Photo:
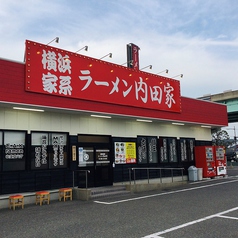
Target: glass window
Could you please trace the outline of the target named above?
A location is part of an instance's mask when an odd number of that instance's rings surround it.
[[[66,133],[58,133],[38,132],[32,132],[31,135],[31,169],[39,169],[66,168],[67,166],[67,156],[68,134]]]
[[[10,171],[25,170],[25,150],[26,132],[14,131],[4,131],[3,134],[3,141],[4,145],[3,152],[3,171]]]
[[[148,155],[148,159],[149,163],[158,163],[158,157],[157,142],[157,137],[147,137],[147,141]]]
[[[37,132],[31,134],[31,169],[48,169],[49,165],[48,150],[48,144],[49,146],[48,140],[49,142],[48,136],[49,138],[48,133],[43,133],[39,132],[38,134]]]
[[[3,144],[3,137],[2,139],[3,135],[3,133],[4,132],[0,131],[0,172],[2,169],[2,158]]]
[[[78,147],[78,165],[79,167],[94,166],[94,148],[92,147]]]
[[[160,163],[168,163],[168,151],[167,146],[168,142],[167,140],[169,139],[160,137],[159,139],[159,143],[160,159]]]
[[[52,168],[66,168],[67,166],[67,134],[61,133],[50,133],[49,136],[49,167]]]

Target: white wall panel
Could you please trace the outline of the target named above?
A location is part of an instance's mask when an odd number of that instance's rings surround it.
[[[74,115],[73,115],[71,116],[70,117],[70,128],[68,132],[72,135],[76,135],[77,133],[80,129],[80,120],[78,116]]]
[[[123,120],[115,119],[116,120],[111,120],[111,126],[112,130],[110,131],[112,131],[111,135],[113,136],[117,136],[121,137],[122,135],[126,135],[123,137],[128,137],[127,134],[127,133],[130,129],[130,122],[126,122],[122,123]],[[128,126],[126,125],[129,124]],[[120,123],[121,121],[121,125]]]
[[[5,125],[5,110],[0,110],[0,127],[4,127]]]
[[[85,133],[94,134],[92,133],[97,134],[98,134],[97,128],[97,124],[98,122],[96,118],[87,117],[89,118],[87,119],[84,118],[85,121],[84,122],[85,124],[87,120],[87,127],[83,128],[85,131]],[[82,127],[81,125],[82,125],[84,124],[80,124],[80,130]],[[104,131],[103,135],[105,133]]]
[[[17,128],[15,129],[19,129],[23,130],[22,129],[23,128],[29,128],[29,114],[31,113],[27,112],[19,111],[17,109],[16,113],[17,111]],[[24,130],[25,130],[27,129],[23,129]]]
[[[5,110],[5,120],[4,129],[19,129],[21,128],[17,128],[17,111],[15,110]]]
[[[51,114],[49,113],[41,113],[39,114],[40,122],[40,130],[45,131],[51,131],[52,129],[52,121]]]
[[[6,109],[0,109],[0,129],[28,130],[29,133],[31,130],[44,131],[59,131],[68,132],[72,135],[83,134],[102,134],[120,137],[135,137],[138,135],[175,137],[185,137],[194,138],[197,140],[211,140],[211,134],[210,129],[192,125],[182,126],[172,125],[171,123],[159,122],[145,123],[147,122],[138,122],[135,120],[126,118],[118,119],[110,118],[112,119],[97,118],[82,116],[78,114],[45,112],[44,113],[36,112],[28,112]]]
[[[51,125],[51,130],[54,131],[62,131],[61,118],[61,114],[57,114],[59,115],[51,113],[50,115]],[[65,124],[67,123],[62,122]]]
[[[41,130],[41,113],[29,113],[29,124],[28,122],[29,127],[27,128],[29,131],[30,133],[30,130],[37,130],[35,131]]]
[[[60,121],[61,125],[61,131],[69,132],[71,128],[71,119],[70,115],[66,114],[61,114],[60,117],[61,123]]]

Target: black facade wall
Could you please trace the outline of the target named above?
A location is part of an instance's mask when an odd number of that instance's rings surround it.
[[[67,157],[68,165],[67,163],[67,168],[57,169],[35,170],[31,170],[31,135],[27,133],[26,142],[26,159],[25,170],[19,171],[0,171],[0,194],[7,194],[25,192],[32,192],[42,190],[50,190],[65,187],[71,187],[76,186],[85,180],[85,176],[79,173],[78,161],[72,161],[72,146],[76,146],[78,148],[78,136],[69,136],[68,140]],[[184,175],[187,174],[187,168],[190,166],[195,164],[195,161],[182,162],[181,160],[180,153],[178,153],[178,161],[174,163],[137,164],[118,164],[114,166],[112,170],[113,176],[113,182],[123,182],[129,180],[129,171],[133,168],[158,168],[162,167],[167,168],[185,168]],[[112,137],[111,146],[111,160],[114,161],[114,142],[136,142],[136,138],[132,138]],[[138,170],[136,173],[136,179],[147,179],[147,174],[146,170]],[[207,141],[195,141],[195,146],[202,145],[211,145],[211,142]],[[159,170],[151,172],[150,177],[160,177]],[[163,172],[162,177],[171,176],[169,169],[167,172]],[[1,148],[1,159],[3,155],[3,148]],[[78,158],[78,153],[76,149],[76,158]],[[133,179],[133,175],[131,173],[131,179]],[[2,159],[1,164],[0,168],[2,168]],[[178,149],[178,143],[177,145],[177,151]],[[176,175],[174,171],[174,176]],[[93,174],[88,176],[93,176]],[[89,180],[93,178],[89,178]]]
[[[212,146],[212,141],[208,141],[196,140],[195,142],[195,146]]]
[[[154,163],[138,164],[140,163],[132,164],[116,164],[113,170],[113,182],[124,182],[129,180],[129,179],[133,180],[134,178],[134,172],[135,174],[136,179],[147,179],[148,177],[147,170],[145,169],[141,170],[137,168],[150,168],[149,176],[150,178],[169,177],[171,176],[171,170],[168,168],[184,168],[183,172],[183,176],[188,174],[187,170],[190,166],[195,165],[195,160],[192,161],[189,157],[187,161],[182,161],[181,156],[179,144],[180,139],[176,139],[176,148],[177,152],[178,160],[177,162],[170,162],[170,158],[167,163],[161,163],[158,158],[158,163]],[[137,142],[136,138],[113,137],[112,140],[113,147],[112,147],[114,152],[115,151],[114,144],[116,142]],[[210,145],[211,143],[212,142],[202,141],[197,141],[193,140],[195,141],[195,145]],[[174,170],[173,172],[173,176],[177,176],[176,175],[180,176],[182,171],[178,170]],[[158,170],[158,167],[159,168],[166,168],[169,170]],[[160,153],[159,148],[157,148],[158,152],[158,156],[160,156]],[[132,172],[132,168],[135,168],[136,170]],[[153,170],[152,168],[157,168],[157,169]],[[158,142],[156,146],[159,146]],[[129,172],[131,169],[131,173]],[[191,138],[186,138],[189,139]]]
[[[0,171],[0,194],[7,194],[25,192],[33,192],[43,190],[49,190],[56,189],[64,187],[72,187],[73,183],[73,171],[75,170],[77,163],[76,161],[72,161],[71,158],[72,154],[70,148],[72,147],[69,145],[77,145],[77,136],[71,136],[68,138],[67,155],[67,168],[57,169],[43,169],[35,170],[31,169],[31,134],[27,134],[26,136],[25,147],[26,145],[25,152],[26,156],[25,163],[25,170],[3,171],[3,159],[0,160],[1,165],[0,168],[2,168]],[[0,158],[3,158],[3,145],[0,151],[1,153]]]

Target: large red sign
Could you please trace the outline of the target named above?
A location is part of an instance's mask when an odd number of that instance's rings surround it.
[[[25,89],[28,91],[73,98],[116,104],[133,106],[138,107],[177,112],[181,112],[180,103],[180,82],[176,80],[163,77],[147,73],[137,70],[99,60],[81,55],[76,53],[70,52],[46,45],[41,44],[27,40],[26,43],[26,76]]]

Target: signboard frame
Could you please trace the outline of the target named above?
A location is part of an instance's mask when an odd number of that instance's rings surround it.
[[[57,48],[35,42],[26,40],[26,69],[25,90],[31,92],[40,93],[49,95],[101,102],[119,105],[129,106],[181,113],[180,82],[177,80],[143,72],[137,69],[130,69],[126,67],[110,63],[100,60],[67,51]]]

